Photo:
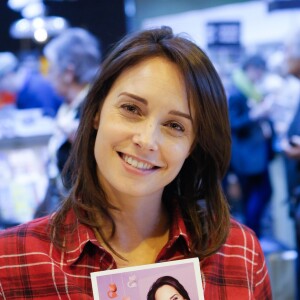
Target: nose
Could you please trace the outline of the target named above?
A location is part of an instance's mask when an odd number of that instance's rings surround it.
[[[134,134],[132,139],[134,144],[144,150],[154,151],[158,150],[158,138],[159,132],[158,134],[159,129],[155,126],[153,122],[148,122],[144,124],[144,126],[137,125],[136,127],[136,131]]]

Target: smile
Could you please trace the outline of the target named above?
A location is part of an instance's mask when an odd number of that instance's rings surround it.
[[[155,168],[155,166],[151,164],[141,161],[137,160],[137,159],[132,157],[125,154],[120,154],[122,159],[128,164],[133,167],[138,169],[145,170],[149,170]]]

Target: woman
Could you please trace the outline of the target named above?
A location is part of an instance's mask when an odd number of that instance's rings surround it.
[[[181,283],[175,278],[171,276],[164,276],[159,278],[153,283],[147,295],[147,300],[190,300],[188,293]]]
[[[87,98],[71,155],[65,170],[67,175],[72,170],[72,186],[71,193],[56,213],[2,233],[0,240],[1,292],[8,299],[19,299],[26,296],[34,298],[68,297],[72,299],[92,299],[90,273],[96,271],[192,257],[200,257],[205,299],[271,299],[270,283],[262,251],[256,238],[251,231],[230,219],[226,200],[223,195],[220,182],[226,171],[230,157],[230,133],[226,99],[220,79],[212,64],[203,51],[187,38],[174,35],[170,28],[163,27],[133,34],[121,40],[103,62],[100,73]]]

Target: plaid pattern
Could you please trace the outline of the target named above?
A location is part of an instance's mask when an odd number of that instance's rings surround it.
[[[79,223],[71,210],[67,216],[65,224],[76,224],[76,231],[70,229],[65,236],[64,242],[67,248],[64,252],[55,248],[49,239],[47,231],[49,220],[49,216],[9,229],[1,231],[0,236],[0,299],[93,299],[90,276],[91,272],[116,268],[116,265],[110,254],[103,249],[96,239],[93,230]],[[233,300],[252,299],[265,300],[272,299],[269,278],[263,254],[257,239],[249,229],[232,220],[232,226],[230,234],[226,242],[217,253],[201,261],[201,270],[205,296],[206,300],[226,299]],[[170,232],[170,238],[168,243],[161,251],[157,258],[157,262],[187,258],[190,251],[189,246],[191,238],[187,232],[179,212],[176,211]]]

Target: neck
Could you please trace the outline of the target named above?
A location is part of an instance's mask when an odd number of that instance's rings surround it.
[[[118,211],[115,210],[111,211],[113,217],[116,225],[115,235],[109,239],[109,233],[112,231],[105,225],[109,222],[100,222],[100,226],[104,231],[105,236],[112,248],[126,260],[123,260],[114,255],[114,257],[117,262],[119,268],[121,266],[139,265],[149,263],[153,263],[161,249],[167,242],[169,235],[169,217],[160,200],[157,204],[149,199],[142,201],[136,200],[125,202],[126,206],[123,205]]]
[[[116,206],[120,209],[111,211],[113,217],[116,225],[116,238],[121,241],[123,237],[126,237],[126,241],[133,240],[142,240],[154,236],[159,235],[165,230],[165,226],[167,222],[167,214],[162,204],[160,199],[150,199],[146,198],[140,199],[130,199],[122,200],[122,204]]]
[[[159,235],[165,230],[165,226],[167,222],[167,214],[162,205],[160,204],[159,206],[149,205],[142,205],[134,210],[132,209],[117,211],[113,213],[114,217],[117,227],[117,235],[120,235],[120,239],[127,231],[127,239],[128,237],[128,232],[134,238],[139,238],[143,239],[154,236]]]
[[[118,191],[107,185],[105,181],[100,182],[105,190],[110,203],[118,209],[110,211],[116,225],[116,236],[120,235],[123,236],[126,232],[126,238],[130,238],[127,234],[135,233],[135,237],[139,236],[141,239],[149,237],[156,233],[161,225],[157,222],[166,217],[166,213],[162,204],[162,189],[149,195],[145,195],[141,196],[123,193]]]

